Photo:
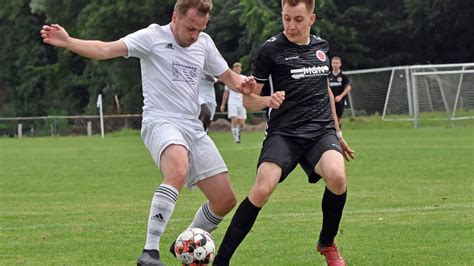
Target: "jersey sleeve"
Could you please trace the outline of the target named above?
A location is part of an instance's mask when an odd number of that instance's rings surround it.
[[[252,66],[252,75],[258,83],[264,83],[268,81],[268,78],[271,72],[271,60],[272,62],[271,54],[266,44],[268,43],[264,43],[257,51],[253,59]]]
[[[215,45],[214,41],[212,39],[208,34],[202,33],[206,39],[207,48],[206,52],[206,59],[204,65],[204,70],[209,73],[213,76],[219,76],[229,69],[227,63],[222,56]]]
[[[153,45],[153,28],[161,26],[153,24],[148,27],[137,31],[126,36],[121,38],[125,43],[127,47],[128,51],[126,58],[130,57],[134,57],[141,58],[148,54],[150,52]]]

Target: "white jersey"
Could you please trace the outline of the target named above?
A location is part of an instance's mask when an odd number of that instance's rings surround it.
[[[243,95],[240,93],[236,92],[232,90],[226,85],[225,88],[226,91],[229,91],[228,102],[229,105],[242,105],[243,107]],[[243,79],[247,78],[243,75],[240,75]]]
[[[189,123],[193,128],[202,127],[202,123],[198,119],[200,108],[198,93],[198,85],[204,69],[213,76],[219,76],[228,70],[228,65],[219,52],[210,36],[205,33],[201,33],[197,41],[188,47],[181,47],[175,40],[170,28],[170,24],[163,26],[153,24],[148,27],[128,35],[122,39],[128,48],[128,57],[135,57],[140,58],[144,101],[143,112],[143,122],[164,118]]]
[[[202,99],[203,103],[207,103],[216,105],[216,100],[214,84],[217,80],[215,77],[204,72],[200,80],[199,87],[199,97]]]

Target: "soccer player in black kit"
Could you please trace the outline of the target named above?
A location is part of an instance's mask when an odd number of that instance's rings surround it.
[[[346,199],[346,179],[344,159],[354,158],[353,151],[344,140],[338,126],[334,105],[334,99],[328,85],[329,61],[326,55],[330,46],[325,40],[310,34],[310,29],[316,19],[314,12],[315,0],[282,0],[282,18],[285,31],[269,39],[258,50],[253,63],[253,75],[258,83],[254,93],[244,97],[244,105],[251,110],[260,110],[269,106],[269,115],[268,126],[258,162],[256,180],[247,198],[242,201],[235,213],[222,241],[213,265],[228,265],[233,254],[253,226],[260,210],[266,203],[279,182],[283,182],[298,164],[305,170],[311,184],[322,178],[326,184],[322,202],[323,222],[316,248],[326,259],[328,265],[345,265],[345,261],[340,254],[334,242],[338,229]],[[270,96],[259,96],[265,82],[269,83],[272,91]]]
[[[352,88],[349,78],[341,71],[342,61],[340,57],[334,56],[331,60],[332,71],[328,74],[329,84],[332,92],[334,96],[335,102],[336,112],[339,126],[341,127],[341,120],[344,110],[347,96]]]

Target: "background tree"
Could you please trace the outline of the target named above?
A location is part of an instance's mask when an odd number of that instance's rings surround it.
[[[42,43],[38,32],[44,23],[57,23],[63,25],[72,36],[86,39],[115,40],[153,23],[164,25],[170,21],[175,0],[145,0],[141,1],[111,0],[64,0],[59,3],[55,0],[0,0],[0,34],[3,38],[0,47],[0,89],[0,116],[28,116],[96,114],[95,102],[98,93],[104,94],[106,113],[118,113],[114,101],[115,94],[119,97],[122,113],[140,113],[143,102],[141,87],[139,60],[119,58],[105,61],[88,60],[63,49],[58,49]],[[330,42],[330,56],[342,56],[345,70],[354,69],[416,64],[474,62],[474,51],[471,47],[474,40],[474,6],[471,1],[457,0],[448,1],[440,0],[318,0],[316,10],[318,18],[312,32]],[[249,73],[253,53],[268,38],[282,31],[280,0],[215,0],[211,19],[206,31],[211,35],[222,54],[229,64],[240,60],[244,66],[244,73]]]

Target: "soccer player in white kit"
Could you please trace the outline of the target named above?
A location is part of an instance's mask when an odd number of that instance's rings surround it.
[[[243,105],[243,95],[230,90],[226,84],[225,89],[223,94],[222,101],[220,108],[221,112],[225,112],[225,107],[226,101],[228,108],[228,118],[231,119],[231,132],[235,143],[240,143],[240,131],[245,127],[245,121],[247,117],[246,110]],[[242,67],[241,63],[237,62],[233,64],[232,70],[240,75]],[[246,76],[241,75],[242,77]]]
[[[224,217],[236,205],[236,196],[231,186],[227,168],[213,141],[208,137],[198,117],[199,111],[198,84],[204,69],[210,74],[216,76],[231,88],[242,93],[249,94],[257,83],[251,78],[244,78],[229,69],[227,64],[220,54],[210,36],[203,32],[207,25],[212,4],[212,0],[177,0],[171,21],[168,25],[162,26],[155,24],[115,41],[107,42],[92,40],[83,40],[70,37],[63,27],[56,24],[43,26],[41,33],[44,43],[67,49],[85,57],[95,59],[109,59],[123,56],[140,58],[144,101],[141,136],[153,159],[162,172],[163,182],[155,191],[151,204],[145,247],[137,262],[138,265],[164,265],[159,256],[159,241],[172,214],[180,191],[185,185],[189,188],[197,187],[204,193],[208,200],[198,209],[190,227],[197,227],[209,231],[214,230]]]

